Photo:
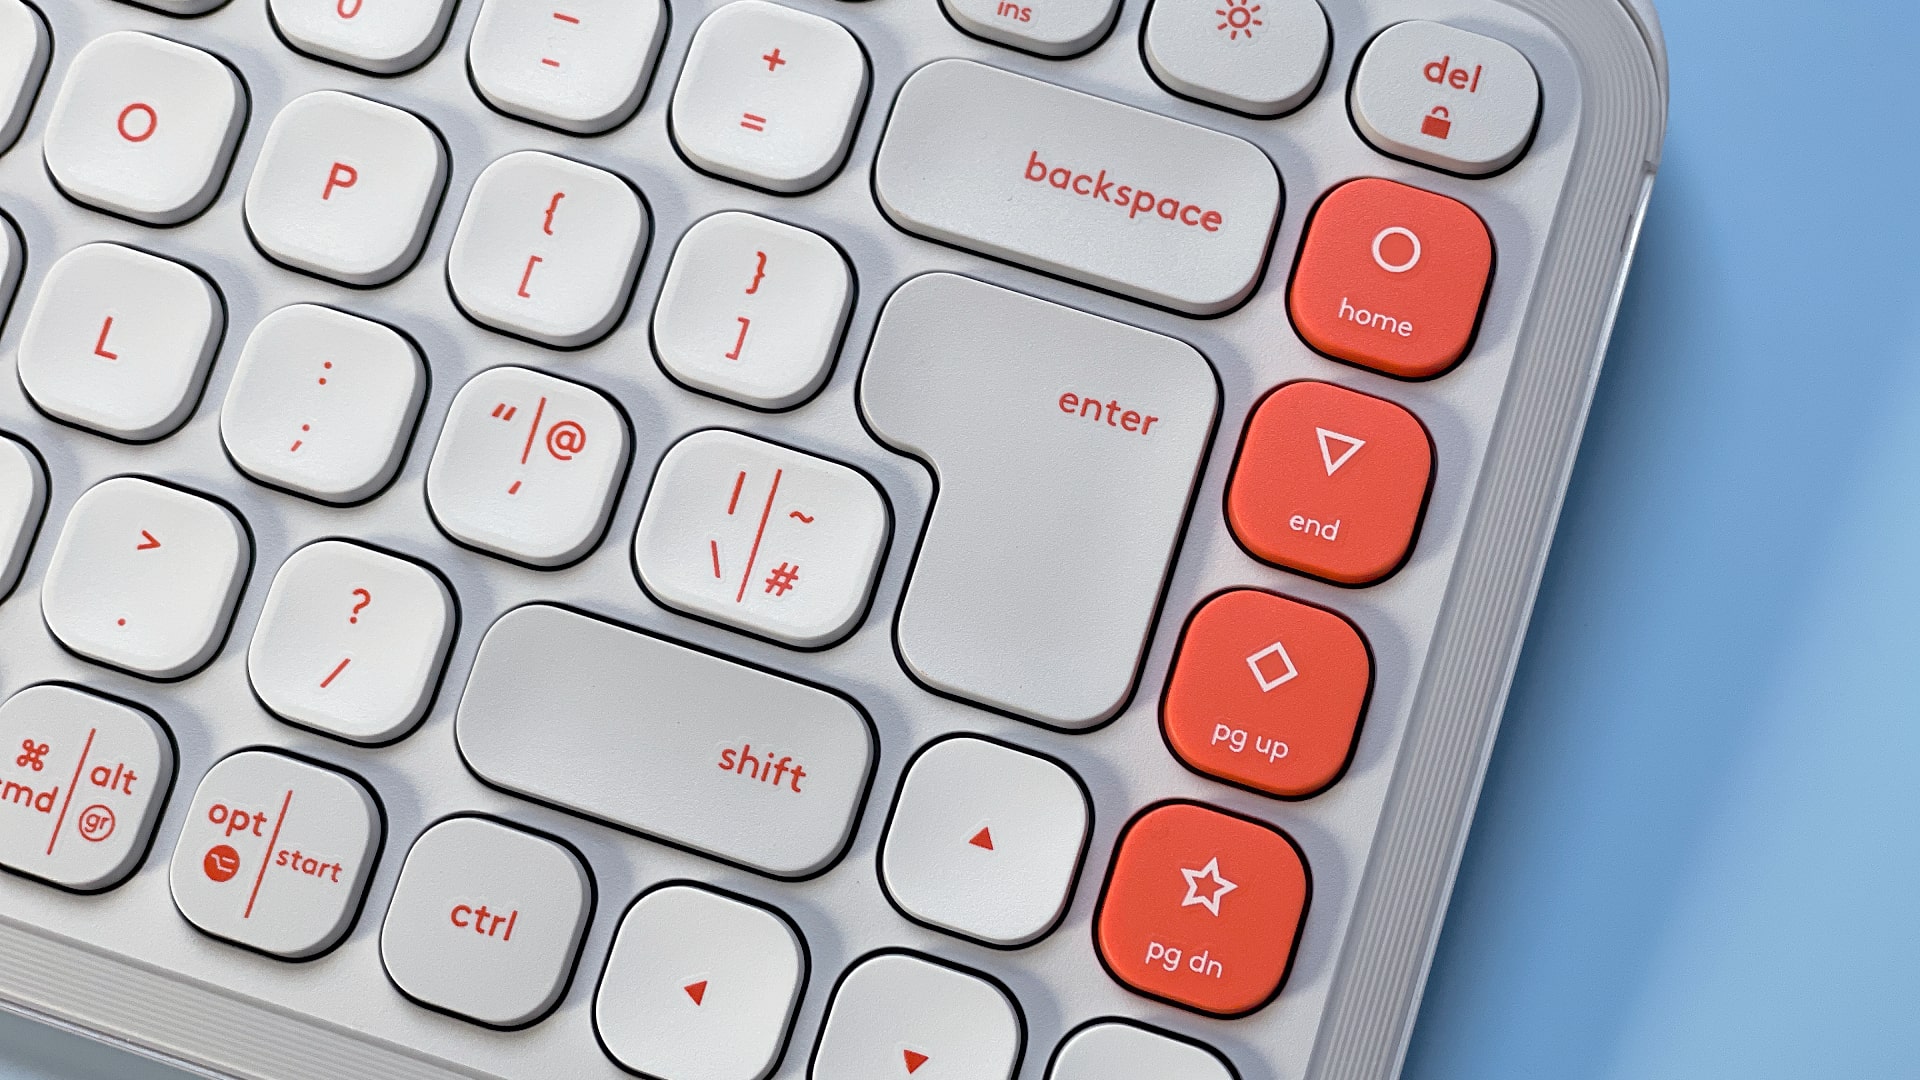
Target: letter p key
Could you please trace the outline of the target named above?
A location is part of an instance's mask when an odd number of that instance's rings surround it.
[[[352,187],[357,183],[358,175],[357,169],[344,163],[334,162],[331,167],[330,173],[323,190],[323,201],[329,199],[333,190],[337,188],[343,189]]]

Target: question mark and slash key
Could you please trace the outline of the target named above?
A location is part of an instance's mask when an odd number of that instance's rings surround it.
[[[357,624],[359,614],[371,604],[372,597],[370,591],[364,588],[355,588],[350,593],[357,601],[350,611],[349,624]],[[328,688],[351,663],[351,657],[342,659],[320,683],[322,689]]]

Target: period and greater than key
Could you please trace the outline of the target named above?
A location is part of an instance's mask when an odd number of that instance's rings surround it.
[[[1356,632],[1338,616],[1262,594],[1237,592],[1218,598],[1194,616],[1175,669],[1165,720],[1177,753],[1199,769],[1273,794],[1308,795],[1338,778],[1362,707],[1368,658]],[[1229,493],[1229,518],[1242,543],[1264,560],[1347,584],[1366,584],[1393,572],[1411,544],[1432,472],[1432,448],[1418,422],[1398,406],[1321,383],[1296,383],[1272,393],[1255,411]],[[1439,374],[1465,353],[1491,269],[1491,242],[1477,216],[1453,200],[1386,181],[1356,181],[1330,195],[1313,219],[1288,302],[1304,339],[1329,355],[1411,378]],[[77,779],[65,786],[9,779],[5,806],[50,814],[48,852],[99,848],[94,865],[71,870],[38,854],[21,857],[72,888],[88,888],[114,876],[115,833],[131,844],[157,806],[151,784],[171,772],[170,745],[149,717],[102,700],[100,717],[73,716],[96,707],[92,700],[34,710],[45,730],[25,734],[13,769],[37,773],[72,758]],[[231,842],[235,829],[253,839],[275,809],[265,790],[246,811],[215,798],[195,816],[201,830],[227,831],[175,877],[217,883],[256,862],[261,874],[240,918],[249,918],[271,849],[249,860]],[[1046,394],[1063,419],[1149,440],[1174,430],[1178,418],[1158,416],[1151,401],[1129,402],[1080,386]],[[1257,730],[1259,707],[1311,686],[1325,696],[1318,708],[1337,718],[1324,738],[1292,736],[1289,746]],[[1102,922],[1102,951],[1129,949],[1169,972],[1216,978],[1219,959],[1182,957],[1178,944],[1126,941],[1125,890],[1109,892],[1116,906]],[[279,846],[280,867],[321,886],[347,886],[367,851],[351,841],[346,851]],[[1239,227],[1240,218],[1196,202],[1158,198],[1142,211],[1137,190],[1114,222],[1151,214],[1205,234]],[[1178,906],[1219,918],[1227,896],[1247,886],[1213,863],[1180,869],[1188,890]],[[1106,177],[1052,163],[1036,149],[1024,157],[1018,183],[1092,197]],[[1468,71],[1449,56],[1417,64],[1422,79],[1471,94],[1479,92],[1485,63]],[[922,419],[869,382],[862,402],[884,437],[891,411],[905,428]],[[1236,1002],[1164,986],[1159,976],[1121,975],[1136,986],[1213,1011],[1234,1011]],[[1442,141],[1459,137],[1457,110],[1421,116],[1417,134]],[[1273,641],[1235,639],[1236,630],[1263,620],[1287,631]],[[917,672],[967,693],[967,673]],[[1274,896],[1304,898],[1304,884],[1287,880],[1267,886]],[[157,533],[142,527],[132,546],[136,553],[164,546]],[[274,823],[285,827],[297,784],[289,778]],[[323,928],[283,947],[293,956],[328,936]],[[1125,882],[1130,852],[1149,850],[1144,841],[1116,858],[1115,885]],[[995,706],[1030,714],[1044,712],[1046,704],[996,701]],[[118,361],[104,325],[93,352]],[[1042,263],[1044,254],[1011,248],[992,253]],[[64,814],[85,783],[96,798]],[[974,247],[993,249],[994,238],[961,231]],[[890,206],[889,212],[913,228],[912,209]],[[983,70],[957,72],[957,80],[991,81]],[[1136,823],[1128,838],[1145,837],[1151,817]],[[1202,678],[1200,665],[1214,660],[1222,671]],[[1256,717],[1243,724],[1220,723],[1219,715]],[[1135,281],[1121,291],[1148,292],[1151,282]],[[359,798],[347,790],[334,793],[345,807]],[[1257,972],[1274,965],[1269,957],[1250,962]],[[204,783],[202,796],[222,794]]]

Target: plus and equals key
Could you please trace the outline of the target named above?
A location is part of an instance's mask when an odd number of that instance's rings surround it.
[[[579,17],[562,12],[556,11],[552,14],[553,19],[559,22],[573,26],[578,26],[581,22]],[[560,68],[559,61],[550,57],[543,57],[540,62],[545,66],[552,68]]]

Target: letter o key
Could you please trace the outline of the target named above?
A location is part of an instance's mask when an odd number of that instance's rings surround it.
[[[125,107],[120,113],[117,120],[117,128],[121,136],[130,142],[136,143],[143,142],[152,136],[157,129],[157,113],[151,106],[141,102],[135,102]],[[129,125],[129,118],[137,114],[144,114],[145,118],[143,129],[137,134]]]

